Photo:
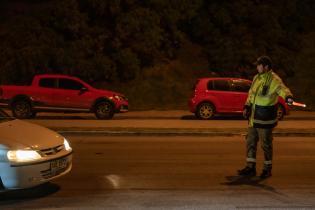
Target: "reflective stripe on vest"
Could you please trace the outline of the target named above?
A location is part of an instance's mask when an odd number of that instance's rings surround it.
[[[254,119],[253,122],[257,124],[261,124],[265,125],[272,124],[276,123],[278,120],[277,119],[265,121],[261,120]]]
[[[246,161],[249,162],[256,162],[256,159],[254,158],[247,158]]]

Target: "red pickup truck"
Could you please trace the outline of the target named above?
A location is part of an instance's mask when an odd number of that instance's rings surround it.
[[[45,74],[41,75],[36,75],[33,79],[31,86],[20,86],[6,85],[0,86],[0,105],[3,107],[9,107],[15,117],[23,119],[35,117],[37,112],[94,112],[96,117],[99,119],[111,119],[115,113],[128,111],[128,99],[122,94],[106,90],[102,90],[94,88],[78,78],[70,76],[57,74]]]

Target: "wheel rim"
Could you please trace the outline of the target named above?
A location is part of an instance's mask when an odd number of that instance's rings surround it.
[[[200,109],[200,117],[203,119],[208,119],[212,117],[214,112],[212,106],[208,104],[205,104],[201,106]]]
[[[15,114],[18,116],[24,117],[27,116],[30,112],[30,108],[29,104],[22,102],[18,103],[17,103],[15,107]]]
[[[96,111],[99,116],[108,116],[111,112],[111,105],[109,103],[105,102],[102,102],[104,103],[100,103],[97,107],[97,110]]]

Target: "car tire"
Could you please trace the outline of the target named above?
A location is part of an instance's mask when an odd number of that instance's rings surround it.
[[[12,113],[15,118],[22,119],[27,119],[32,117],[33,113],[31,105],[27,100],[19,100],[17,101],[16,101],[11,105]]]
[[[278,120],[282,120],[285,114],[285,110],[283,106],[284,105],[278,104],[277,113],[277,118]]]
[[[203,102],[205,103],[202,103],[198,106],[195,114],[198,119],[207,120],[213,118],[215,113],[215,109],[214,105],[208,102]]]
[[[96,104],[94,110],[95,116],[99,119],[111,119],[113,117],[114,113],[114,108],[111,102],[107,101],[103,101]]]

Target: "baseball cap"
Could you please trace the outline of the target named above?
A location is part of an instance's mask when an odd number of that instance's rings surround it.
[[[261,56],[257,58],[256,62],[254,62],[254,66],[255,64],[256,66],[260,64],[262,64],[264,66],[268,65],[270,69],[272,66],[272,62],[269,56],[264,56],[266,55],[262,56]]]

